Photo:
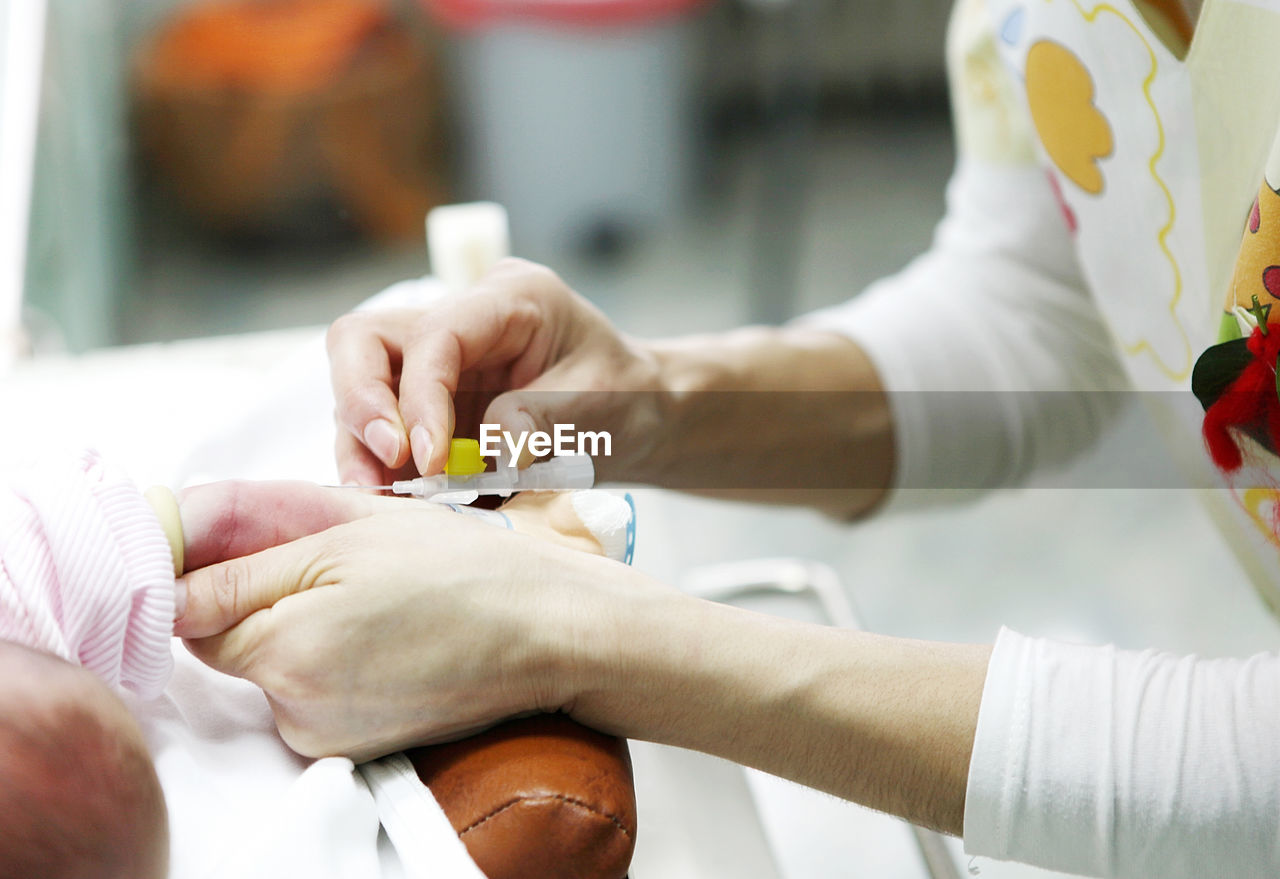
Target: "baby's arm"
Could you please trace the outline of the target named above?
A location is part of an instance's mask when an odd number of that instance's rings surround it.
[[[249,555],[358,519],[416,507],[437,510],[451,507],[464,515],[478,515],[501,527],[621,561],[625,554],[627,529],[631,519],[630,507],[622,498],[603,491],[552,492],[526,492],[517,495],[493,511],[346,489],[333,489],[306,482],[226,481],[187,488],[179,494],[180,521],[177,528],[184,546],[184,570],[191,571],[224,561]]]

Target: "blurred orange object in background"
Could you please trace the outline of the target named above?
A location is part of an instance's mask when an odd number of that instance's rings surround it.
[[[141,157],[192,216],[218,232],[273,237],[315,233],[350,223],[377,239],[421,239],[424,212],[443,201],[440,116],[441,90],[430,55],[380,0],[206,0],[178,11],[144,44],[135,61],[133,85]]]
[[[155,50],[151,61],[171,73],[173,83],[197,88],[232,87],[283,94],[308,92],[322,88],[334,72],[343,68],[370,37],[389,23],[384,5],[356,0],[253,0],[196,6],[174,20]]]

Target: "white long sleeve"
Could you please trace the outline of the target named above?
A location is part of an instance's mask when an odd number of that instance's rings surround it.
[[[929,250],[900,273],[876,283],[848,303],[807,316],[804,322],[844,333],[867,352],[888,394],[898,443],[895,489],[963,488],[977,490],[1016,483],[1036,469],[1062,465],[1091,444],[1105,422],[1120,406],[1122,395],[1107,392],[1128,388],[1107,332],[1081,278],[1065,223],[1043,172],[1033,165],[1012,165],[962,157],[948,188],[946,215]],[[893,504],[900,505],[917,493],[898,491]]]
[[[1243,660],[1214,660],[1056,644],[1004,631],[999,637],[988,671],[967,789],[964,844],[969,853],[1087,875],[1135,879],[1230,876],[1236,879],[1280,875],[1280,655],[1266,654]],[[897,488],[990,487],[1014,482],[1036,468],[1064,462],[1096,433],[1122,395],[1104,392],[1127,388],[1106,330],[1079,277],[1052,193],[1039,170],[962,160],[948,192],[949,211],[928,254],[847,304],[808,319],[846,334],[867,351],[888,391],[898,433]],[[898,505],[918,493],[898,491]]]
[[[1033,157],[1025,96],[1009,78],[982,0],[960,0],[953,22],[951,66],[962,154],[948,191],[947,214],[929,251],[904,270],[842,306],[806,318],[846,335],[866,351],[888,393],[897,441],[894,507],[937,495],[913,488],[983,488],[1012,484],[1037,469],[1061,464],[1090,441],[1124,396],[1105,392],[1128,388],[1111,336],[1082,276],[1074,239],[1045,170]],[[1131,879],[1187,879],[1216,876],[1246,879],[1280,876],[1280,655],[1222,660],[1059,644],[1002,631],[988,667],[966,791],[965,848],[969,853],[1087,875]]]
[[[997,640],[984,690],[969,777],[965,813],[965,848],[969,853],[1025,862],[1070,872],[1121,879],[1199,879],[1211,875],[1245,879],[1280,876],[1280,655],[1269,653],[1245,659],[1207,660],[1155,652],[1076,646],[1025,637],[1005,629]]]

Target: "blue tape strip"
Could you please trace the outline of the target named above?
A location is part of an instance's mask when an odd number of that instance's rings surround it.
[[[633,498],[629,493],[625,493],[624,498],[631,510],[631,515],[627,526],[626,537],[626,545],[623,562],[628,565],[632,564],[634,554],[636,537],[636,507]]]
[[[491,524],[497,524],[493,518],[500,517],[507,530],[514,531],[514,527],[508,516],[500,510],[489,510],[474,508],[469,506],[452,503],[444,504],[454,512],[479,518]]]

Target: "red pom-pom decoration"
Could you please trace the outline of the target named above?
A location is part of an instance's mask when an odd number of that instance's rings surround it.
[[[1209,452],[1215,464],[1224,471],[1233,472],[1242,466],[1243,458],[1234,433],[1239,431],[1255,436],[1274,450],[1280,449],[1280,395],[1277,391],[1277,360],[1280,356],[1280,332],[1267,332],[1265,325],[1254,329],[1246,344],[1252,357],[1239,375],[1206,410],[1202,431]]]

